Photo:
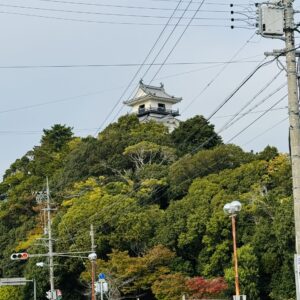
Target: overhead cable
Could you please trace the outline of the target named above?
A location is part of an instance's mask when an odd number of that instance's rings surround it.
[[[267,110],[256,110],[252,111],[248,113],[242,113],[241,115],[245,116],[246,115],[253,114],[262,113],[260,112],[264,112]],[[289,107],[287,106],[281,106],[283,107],[274,108],[269,111],[272,111],[285,110]],[[235,114],[231,114],[229,115],[216,116],[213,118],[228,118],[234,116],[235,116]]]
[[[284,87],[286,86],[286,83],[281,84],[281,85],[269,94],[263,98],[260,102],[256,104],[251,108],[247,111],[245,113],[241,114],[241,112],[255,100],[261,93],[265,91],[269,84],[273,82],[274,78],[272,78],[272,80],[266,85],[253,97],[236,113],[232,116],[230,120],[229,120],[216,132],[206,140],[200,145],[193,149],[193,152],[202,148],[215,137],[224,131],[230,128],[242,118],[247,115],[248,115],[252,112],[258,107],[277,93]],[[276,78],[278,77],[281,72],[281,71],[274,77]],[[271,109],[266,110],[264,112],[269,112],[270,110]],[[240,116],[237,118],[235,117]]]
[[[190,19],[190,20],[177,40],[171,50],[166,57],[163,63],[156,72],[152,78],[150,82],[150,85],[152,82],[156,77],[163,67],[165,63],[166,63],[170,56],[173,52],[181,40],[183,36],[186,32],[189,27],[196,16],[198,12],[199,12],[205,1],[206,0],[202,0],[199,5],[196,11]]]
[[[96,68],[125,67],[148,66],[160,66],[164,63],[145,64],[129,63],[124,63],[122,64],[78,64],[80,65],[74,64],[51,65],[11,65],[3,66],[5,65],[0,65],[0,69],[33,69],[54,68],[86,68],[91,67]],[[233,64],[240,63],[250,63],[259,62],[256,60],[238,60],[236,61],[229,62],[221,61],[206,61],[200,62],[202,61],[196,62],[172,62],[164,64],[164,65],[168,66],[201,65],[216,65],[214,64],[220,65],[229,63]]]
[[[0,2],[0,7],[20,8],[22,9],[35,10],[42,11],[59,12],[77,14],[97,15],[106,16],[126,17],[145,18],[168,19],[169,17],[168,16],[152,15],[131,14],[117,13],[100,12],[88,11],[71,10],[63,9],[47,8],[28,6],[15,5],[7,4],[1,4]],[[228,18],[222,18],[202,17],[198,17],[197,20],[222,20],[220,21],[228,20]],[[174,16],[173,19],[176,19],[181,17]],[[182,18],[185,19],[190,19],[186,17],[184,17]]]
[[[179,7],[180,7],[181,3],[182,0],[180,0],[178,4],[173,11],[164,27],[163,28],[156,39],[153,45],[150,49],[142,63],[138,69],[121,95],[109,113],[103,121],[97,130],[96,129],[95,136],[99,132],[110,116],[118,105],[122,100],[124,96],[127,92],[130,87],[136,79],[137,76],[140,72],[144,64],[145,64],[157,45],[164,33],[176,12]]]
[[[219,76],[223,73],[230,63],[229,63],[225,65],[217,72],[217,74],[212,77],[212,78],[204,87],[190,102],[182,111],[183,114],[200,96],[216,81]],[[230,59],[229,62],[234,60],[242,51],[250,42],[256,34],[254,33],[255,34],[251,34],[251,35],[247,40],[234,54]]]
[[[165,40],[159,51],[158,51],[156,55],[153,59],[151,64],[150,65],[144,73],[142,77],[142,81],[148,73],[151,68],[156,60],[159,56],[163,50],[166,46],[170,39],[173,35],[178,26],[179,26],[182,19],[192,3],[193,0],[190,0],[188,4],[175,25],[172,29],[168,36]],[[120,113],[122,111],[123,107],[120,107],[120,108],[117,112],[113,118],[114,121]],[[176,43],[169,53],[169,55],[170,55],[172,51],[173,51],[177,44],[178,43]],[[134,90],[133,90],[130,95],[129,98],[133,96]],[[179,42],[183,34],[181,34],[181,35],[177,41],[178,42]],[[166,58],[163,63],[164,65],[166,62]],[[194,16],[198,13],[196,12],[193,16]],[[151,83],[154,78],[153,76],[153,78],[150,83]],[[185,29],[184,31],[183,33],[185,33]],[[190,24],[190,23],[191,22],[187,23]]]
[[[241,110],[242,112],[249,104],[253,102],[253,100],[257,98],[258,95],[260,95],[263,90],[262,90],[258,93],[260,94],[256,94],[251,100],[251,102],[247,103],[246,104],[239,112],[235,114],[233,118],[228,122],[230,123],[222,127],[222,129],[218,132],[220,133],[225,129],[227,129],[227,127],[230,127],[237,122],[242,118],[243,118],[244,114],[241,114]],[[287,84],[284,82],[272,92],[265,97],[258,103],[256,104],[251,108],[247,111],[245,113],[246,115],[251,113],[255,109],[261,105],[266,101],[268,100],[277,93],[285,87],[286,87]],[[237,118],[235,118],[239,115],[241,115]]]
[[[90,20],[86,19],[79,19],[63,17],[59,17],[42,15],[25,13],[6,11],[0,11],[0,14],[14,15],[21,16],[37,18],[42,18],[51,20],[67,21],[83,23],[100,24],[121,25],[125,25],[146,26],[164,26],[164,24],[162,23],[151,23],[139,22],[111,21]],[[231,26],[223,24],[192,24],[190,26],[197,27],[201,27],[222,28],[231,28]],[[247,26],[235,26],[235,28],[244,29],[252,29],[251,27]],[[187,25],[181,24],[177,25],[181,27],[186,26]],[[173,26],[175,25],[170,23],[168,26]]]
[[[8,113],[13,112],[24,110],[32,108],[40,107],[51,104],[64,102],[85,97],[93,96],[94,95],[98,95],[109,91],[113,91],[121,88],[112,88],[114,89],[109,89],[96,92],[83,94],[75,96],[68,97],[60,99],[50,101],[34,104],[24,106],[20,107],[3,110],[0,110],[0,114]]]
[[[282,54],[279,54],[279,55],[268,61],[263,63],[263,61],[256,67],[254,71],[250,73],[236,89],[219,105],[207,119],[208,120],[210,120],[226,103],[231,100],[234,95],[253,77],[256,72],[264,66],[265,66],[273,62],[278,59],[278,57]],[[300,46],[297,46],[297,47],[290,50],[289,49],[289,53],[291,51],[297,50]],[[287,53],[288,51],[284,52]]]
[[[85,6],[107,7],[112,8],[122,8],[126,9],[143,10],[172,11],[174,10],[174,8],[160,7],[137,6],[127,5],[107,4],[96,3],[82,2],[69,1],[59,0],[36,0],[38,1],[50,3],[56,3],[67,4]],[[228,10],[201,10],[202,12],[219,13],[227,13],[230,11]],[[185,9],[180,8],[176,11],[182,11]],[[191,8],[187,11],[194,11],[196,10]]]
[[[282,97],[274,104],[267,110],[258,117],[244,128],[236,134],[225,143],[230,143],[232,141],[246,130],[260,119],[265,115],[273,108],[281,102],[286,99],[287,95],[286,93],[283,97]]]
[[[246,142],[241,146],[245,146],[252,142],[258,138],[264,135],[268,132],[270,131],[281,124],[288,120],[288,116],[286,117],[273,125],[267,129]]]
[[[231,100],[236,93],[253,77],[256,72],[264,66],[274,61],[272,60],[268,61],[264,63],[262,62],[267,58],[264,58],[252,72],[239,84],[237,88],[235,88],[233,92],[226,98],[225,99],[215,110],[211,113],[207,119],[208,122],[224,105]]]

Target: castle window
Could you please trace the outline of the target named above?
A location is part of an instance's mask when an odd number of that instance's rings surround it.
[[[162,103],[158,103],[158,111],[165,111],[166,110],[165,106],[166,105]]]
[[[143,104],[141,105],[139,105],[139,112],[144,112],[145,110],[145,105]]]

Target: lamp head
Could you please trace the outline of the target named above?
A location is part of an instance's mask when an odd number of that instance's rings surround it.
[[[242,206],[242,204],[238,201],[233,201],[230,203],[228,203],[224,205],[223,209],[226,214],[232,215],[240,211]]]
[[[242,211],[241,210],[242,205],[239,201],[235,200],[236,201],[232,201],[231,204],[234,208],[236,212]]]
[[[228,203],[224,205],[223,210],[226,214],[230,214],[231,210],[231,205]]]

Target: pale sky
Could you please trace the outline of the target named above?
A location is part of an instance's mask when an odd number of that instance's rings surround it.
[[[0,136],[1,140],[0,175],[18,158],[22,156],[35,145],[39,144],[43,128],[48,128],[57,123],[74,127],[75,134],[79,136],[93,135],[103,123],[108,124],[129,111],[121,102],[130,96],[141,77],[147,85],[159,67],[153,65],[148,74],[144,77],[147,66],[143,67],[124,97],[120,97],[158,37],[178,3],[178,0],[8,0],[0,0],[0,34],[1,46],[0,67]],[[244,0],[237,1],[232,9],[229,1],[212,0],[206,1],[176,47],[152,84],[157,86],[162,81],[168,93],[183,98],[182,102],[174,108],[179,108],[181,121],[201,113],[207,118],[226,99],[264,58],[264,52],[284,48],[284,42],[277,40],[266,39],[254,34],[256,29],[250,25],[255,21],[255,8],[252,2]],[[275,105],[276,110],[269,112],[232,141],[246,150],[260,151],[267,145],[274,145],[284,152],[288,150],[287,136],[288,130],[288,120],[284,121],[263,135],[248,143],[252,139],[287,117],[286,99]],[[270,66],[261,68],[211,120],[219,131],[232,114],[236,113],[262,89],[281,69],[273,62]],[[286,86],[266,101],[262,100],[270,95],[287,80],[283,71],[253,102],[244,112],[260,102],[265,102],[221,134],[225,143],[283,97],[286,92]],[[194,0],[185,15],[155,63],[162,63],[167,56],[201,1]],[[174,26],[168,26],[147,63],[151,63]],[[176,23],[189,3],[183,0],[171,24]],[[230,29],[231,9],[241,14],[234,14],[235,25],[243,28]],[[239,51],[231,64],[225,64]]]

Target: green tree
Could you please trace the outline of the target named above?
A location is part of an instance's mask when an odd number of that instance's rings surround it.
[[[41,145],[52,150],[57,152],[62,150],[63,147],[72,139],[73,135],[72,128],[65,125],[56,124],[51,127],[51,129],[43,129],[44,134],[41,139]]]
[[[278,149],[275,147],[269,146],[269,145],[265,147],[263,151],[262,151],[257,154],[257,158],[263,160],[269,161],[273,159],[277,156],[279,155]]]
[[[222,140],[220,136],[214,131],[214,125],[210,124],[203,116],[198,115],[183,122],[180,122],[179,127],[174,130],[171,134],[171,138],[176,147],[181,155],[185,154],[190,153],[196,149],[201,146],[201,149],[209,149],[217,145],[222,144]]]
[[[11,299],[18,300],[22,300],[24,299],[22,295],[22,288],[18,287],[8,286],[4,287],[0,287],[0,299],[3,300],[13,300]]]
[[[239,147],[232,145],[221,145],[213,149],[200,151],[193,155],[187,155],[181,158],[171,165],[169,171],[168,180],[170,184],[170,197],[175,198],[179,198],[185,195],[193,180],[198,177],[204,177],[210,174],[219,172],[225,169],[233,169],[254,159],[254,155],[245,152]]]
[[[64,201],[62,204],[67,210],[58,225],[58,231],[61,238],[69,240],[67,236],[72,235],[74,241],[78,241],[77,247],[84,247],[85,243],[88,243],[89,237],[87,233],[90,224],[94,224],[97,235],[97,242],[99,245],[99,251],[106,251],[112,248],[123,250],[129,250],[137,254],[142,253],[152,245],[155,231],[162,216],[162,212],[157,205],[141,206],[135,197],[130,197],[128,193],[132,192],[132,187],[125,183],[121,182],[110,183],[106,185],[99,179],[90,178],[87,181],[76,184],[74,192],[80,196]],[[81,224],[80,228],[74,227],[73,224]],[[135,196],[133,191],[132,196]]]
[[[110,286],[109,297],[110,300],[119,299],[123,295],[133,296],[142,293],[149,293],[152,285],[159,276],[170,272],[170,266],[175,256],[175,254],[168,249],[160,245],[159,245],[147,251],[144,255],[135,257],[129,255],[127,251],[112,250],[114,251],[108,255],[109,260],[97,260],[97,272],[102,272],[106,274]],[[84,281],[88,281],[90,277],[88,272],[84,272],[81,277]]]
[[[240,288],[241,294],[247,295],[250,300],[255,300],[260,299],[259,295],[258,284],[259,273],[258,260],[251,245],[247,244],[238,249],[238,262],[239,268],[238,266]],[[225,270],[225,278],[229,284],[230,290],[230,294],[235,294],[234,282],[235,284],[235,274],[233,268],[234,267],[230,267]]]
[[[189,290],[188,289],[186,285],[186,282],[187,278],[183,275],[180,273],[175,273],[173,274],[165,274],[158,277],[158,278],[153,284],[151,288],[157,300],[180,300],[184,294],[187,294]]]
[[[155,163],[159,165],[164,164],[171,162],[175,160],[175,150],[169,147],[165,146],[161,146],[151,142],[143,141],[139,143],[131,146],[126,147],[123,153],[126,155],[128,155],[135,165],[137,170],[142,168],[147,165]]]

